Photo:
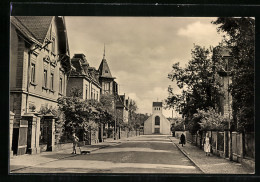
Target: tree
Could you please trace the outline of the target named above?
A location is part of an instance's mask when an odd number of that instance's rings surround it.
[[[199,120],[199,124],[201,128],[201,130],[209,131],[210,130],[219,130],[223,131],[224,129],[228,129],[228,119],[223,116],[217,112],[212,108],[210,107],[211,108],[207,108],[207,110],[200,110],[198,109],[197,113],[194,114],[194,118],[198,119]]]
[[[217,28],[218,32],[224,32],[227,34],[223,38],[223,45],[231,49],[231,55],[233,58],[233,64],[231,72],[232,78],[232,83],[229,88],[231,92],[232,97],[233,117],[238,126],[238,130],[254,131],[254,72],[255,50],[255,18],[241,17],[243,18],[219,18],[211,23],[220,26]]]
[[[137,118],[136,112],[138,107],[137,106],[136,102],[133,100],[131,100],[129,104],[129,109],[128,107],[129,111],[129,129],[131,130],[135,129],[136,123],[135,125]]]
[[[58,102],[59,110],[63,112],[65,117],[65,123],[64,128],[67,134],[71,134],[80,130],[80,129],[84,129],[84,131],[87,131],[90,125],[89,121],[94,119],[93,118],[93,108],[89,102],[80,98],[81,94],[80,90],[76,89],[72,89],[71,92],[71,97],[59,97]]]
[[[218,95],[222,94],[220,88],[220,83],[216,80],[220,80],[217,78],[216,69],[220,65],[212,60],[212,50],[196,45],[195,44],[191,53],[192,57],[188,64],[185,68],[181,68],[178,63],[173,64],[172,68],[172,72],[168,74],[168,78],[172,80],[177,82],[177,86],[181,89],[183,89],[182,94],[175,94],[171,87],[168,88],[169,93],[169,97],[165,100],[168,107],[172,107],[176,109],[181,114],[185,117],[186,124],[191,124],[193,116],[193,114],[197,112],[197,109],[205,109],[209,107],[215,108],[219,106],[217,105],[218,99]],[[199,130],[198,125],[194,124],[190,129],[194,129],[194,128]]]

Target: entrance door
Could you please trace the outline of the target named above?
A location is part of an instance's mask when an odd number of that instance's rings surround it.
[[[13,154],[16,154],[17,156],[18,144],[19,132],[19,128],[13,128],[13,132],[12,145]]]
[[[160,133],[160,128],[155,128],[155,132],[153,133],[158,134]]]
[[[155,118],[155,129],[154,133],[157,134],[161,133],[160,132],[160,118],[161,117],[157,116]]]

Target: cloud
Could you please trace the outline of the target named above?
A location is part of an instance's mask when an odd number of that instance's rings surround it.
[[[167,89],[170,84],[176,93],[181,93],[176,84],[167,78],[172,69],[172,63],[179,62],[182,67],[188,62],[191,56],[191,50],[193,47],[193,43],[199,44],[203,46],[217,44],[220,40],[220,35],[217,34],[216,27],[209,22],[216,18],[187,18],[165,17],[66,17],[66,21],[71,57],[75,53],[84,53],[90,65],[98,68],[103,56],[103,52],[104,42],[106,45],[106,58],[113,76],[115,77],[119,87],[120,94],[125,94],[138,102],[139,112],[146,113],[151,113],[152,109],[152,102],[157,100],[164,100],[168,96]]]
[[[218,34],[216,30],[216,26],[210,23],[201,23],[200,21],[196,21],[196,22],[189,24],[184,28],[180,28],[177,33],[177,35],[185,37],[194,41],[194,43],[203,45],[207,46],[212,45],[216,46],[221,40],[222,38],[221,39],[222,34]]]

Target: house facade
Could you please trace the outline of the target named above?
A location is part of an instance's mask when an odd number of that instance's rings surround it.
[[[170,127],[171,127],[170,121],[162,114],[162,102],[153,102],[152,109],[152,114],[144,123],[144,133],[145,135],[152,134],[159,134],[170,135],[171,133]]]
[[[44,129],[41,125],[38,115],[42,108],[53,108],[57,107],[57,99],[61,96],[66,95],[67,76],[71,68],[68,42],[64,17],[52,16],[17,16],[11,17],[10,36],[10,111],[14,113],[13,127],[14,129],[9,141],[13,141],[10,145],[15,154],[34,153],[39,152],[39,143],[44,133]],[[50,137],[51,143],[48,145],[53,145],[54,139]],[[53,122],[49,127],[45,127],[53,130]],[[22,127],[28,128],[23,130]],[[52,118],[50,121],[54,122]]]
[[[124,95],[119,95],[116,103],[117,117],[124,123],[128,123],[129,121],[129,105],[130,101],[129,97],[127,98],[124,93]]]
[[[92,100],[100,101],[101,87],[100,83],[99,82],[99,74],[97,70],[93,67],[90,67],[88,62],[84,54],[75,54],[71,60],[72,65],[74,69],[72,71],[69,77],[68,82],[67,90],[67,94],[69,97],[71,93],[70,93],[73,88],[78,88],[82,93],[82,99],[87,100],[94,99]]]

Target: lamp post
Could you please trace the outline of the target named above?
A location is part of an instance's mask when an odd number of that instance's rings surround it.
[[[227,71],[226,69],[227,77],[227,96],[228,102],[227,100],[228,112],[228,126],[229,134],[228,132],[229,144],[229,158],[231,161],[233,157],[232,152],[232,138],[231,123],[230,124],[231,117],[230,110],[231,112],[230,105],[230,94],[229,90],[230,82],[230,78],[229,63],[229,58],[227,58]]]

